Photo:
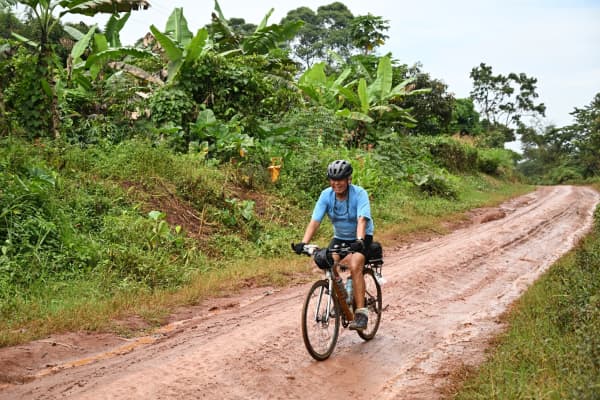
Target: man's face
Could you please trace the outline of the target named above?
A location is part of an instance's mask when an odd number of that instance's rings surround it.
[[[348,178],[344,178],[344,179],[337,180],[333,179],[329,179],[329,183],[331,187],[336,194],[343,194],[345,193],[347,189],[349,184],[349,180]]]

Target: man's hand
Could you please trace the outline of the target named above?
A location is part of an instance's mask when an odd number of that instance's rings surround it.
[[[354,252],[360,252],[364,250],[364,241],[361,239],[357,239],[357,240],[353,242],[350,246],[350,249]]]
[[[301,242],[296,244],[292,243],[291,246],[294,252],[295,252],[298,254],[302,254],[305,244],[304,242]]]

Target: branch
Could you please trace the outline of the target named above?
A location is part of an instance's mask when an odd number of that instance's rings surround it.
[[[122,62],[109,62],[108,65],[110,67],[117,70],[123,70],[140,79],[145,80],[149,82],[154,83],[160,86],[164,86],[165,83],[159,78],[149,73],[138,67]]]

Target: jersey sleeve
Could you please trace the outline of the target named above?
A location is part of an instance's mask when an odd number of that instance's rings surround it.
[[[323,222],[322,221],[327,211],[328,204],[328,200],[327,189],[321,192],[313,211],[311,219],[319,222]]]
[[[358,190],[357,203],[357,218],[362,217],[372,220],[371,216],[370,203],[368,193],[363,189],[360,190]]]

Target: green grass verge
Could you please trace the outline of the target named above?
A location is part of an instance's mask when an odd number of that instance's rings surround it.
[[[58,332],[77,330],[109,330],[121,332],[123,328],[113,322],[131,315],[141,316],[150,325],[161,324],[175,307],[196,303],[206,298],[251,285],[285,285],[298,280],[309,270],[306,259],[290,256],[289,242],[299,240],[310,217],[314,198],[303,200],[299,206],[290,195],[298,191],[296,176],[307,167],[288,168],[288,180],[276,185],[250,187],[245,170],[231,165],[213,165],[191,155],[177,155],[165,149],[134,141],[106,148],[100,146],[84,149],[72,146],[33,145],[19,141],[5,141],[0,154],[0,346],[20,343]],[[385,183],[377,178],[385,175],[374,167],[356,175],[376,189],[372,202],[377,238],[385,244],[420,236],[447,232],[449,223],[463,218],[463,212],[474,207],[491,206],[533,188],[477,174],[448,175],[457,195],[448,199],[429,195],[407,181],[388,179]],[[320,190],[324,185],[321,169],[313,168],[305,183]],[[330,238],[331,226],[326,222],[314,241],[323,244]],[[150,209],[164,212],[165,218],[150,213]],[[176,230],[176,225],[185,225],[186,233]]]
[[[594,230],[572,251],[563,257],[518,300],[506,317],[510,328],[499,338],[490,358],[475,374],[463,384],[461,390],[454,394],[454,399],[600,399],[600,207],[596,210]]]

